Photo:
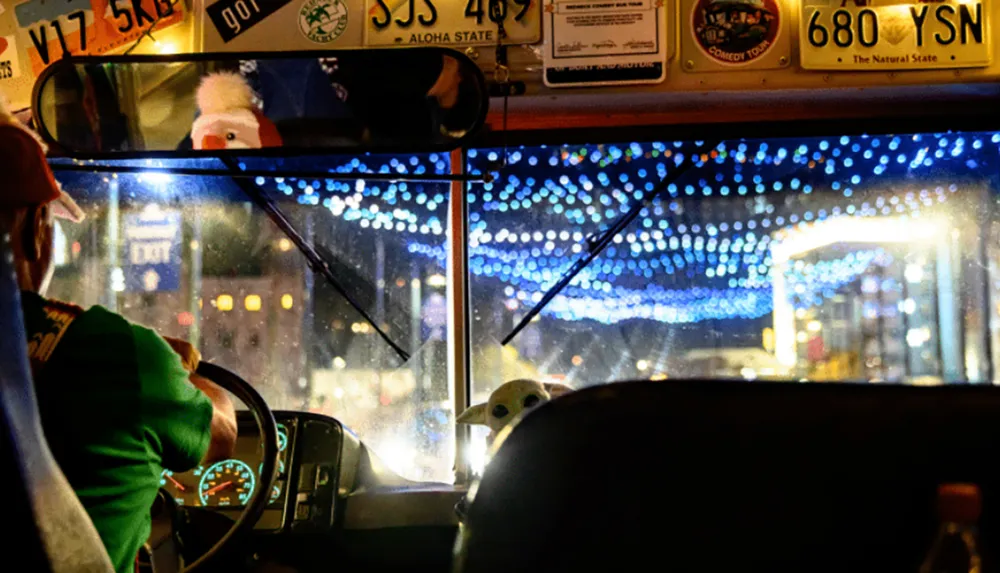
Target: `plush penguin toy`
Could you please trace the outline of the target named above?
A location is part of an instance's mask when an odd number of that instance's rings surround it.
[[[253,102],[253,92],[243,77],[236,73],[220,72],[207,75],[202,80],[197,92],[196,99],[200,114],[194,122],[191,134],[193,148],[201,150],[240,149],[250,149],[282,146],[282,139],[273,122],[263,115]]]
[[[545,383],[524,379],[520,379],[507,382],[496,389],[491,395],[487,403],[473,405],[456,418],[457,423],[485,425],[491,429],[487,437],[487,443],[492,444],[500,430],[506,426],[521,412],[533,408],[554,398],[573,391],[571,387],[561,384]]]

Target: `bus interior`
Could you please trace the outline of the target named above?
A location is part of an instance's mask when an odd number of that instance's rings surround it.
[[[198,50],[173,55],[89,55],[52,63],[38,78],[25,117],[50,144],[55,177],[88,214],[81,224],[57,222],[51,298],[101,306],[200,348],[207,375],[234,393],[240,424],[235,458],[184,472],[163,471],[150,544],[138,571],[363,572],[649,570],[915,571],[937,532],[934,498],[941,483],[976,483],[983,494],[979,529],[985,556],[1000,545],[1000,474],[991,463],[1000,445],[1000,396],[994,388],[1000,366],[1000,47],[986,21],[1000,25],[1000,2],[944,0],[963,38],[985,37],[985,64],[837,69],[816,45],[818,19],[798,24],[814,1],[651,2],[668,36],[657,81],[589,81],[548,66],[543,43],[277,53]],[[26,364],[16,288],[0,256],[1,363],[4,476],[26,527],[9,539],[38,557],[30,571],[105,571],[76,502],[43,445]],[[363,95],[352,116],[274,120],[283,142],[231,146],[196,131],[207,110],[193,89],[208,72],[229,71],[263,82],[301,60]],[[511,380],[530,380],[571,390],[523,413],[499,434],[455,420]],[[89,76],[115,79],[90,110],[110,123],[86,123],[77,80]],[[717,61],[735,39],[773,44],[748,67]],[[844,3],[845,15],[925,9],[926,3]],[[212,480],[227,472],[243,482],[244,497],[216,493]],[[448,69],[460,71],[447,96],[438,90]],[[843,38],[834,21],[823,33]]]

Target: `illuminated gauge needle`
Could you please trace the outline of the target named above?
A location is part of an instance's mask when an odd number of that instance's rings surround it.
[[[177,487],[177,489],[182,492],[186,491],[186,487],[184,486],[170,475],[168,474],[164,474],[164,477]]]
[[[228,481],[213,487],[203,493],[207,496],[224,489],[231,485],[232,485],[233,481]]]

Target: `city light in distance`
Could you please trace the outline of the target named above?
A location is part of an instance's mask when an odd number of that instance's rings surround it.
[[[292,309],[294,304],[294,300],[291,294],[286,293],[281,296],[280,302],[283,309],[288,310]]]
[[[648,370],[649,366],[649,362],[646,360],[639,360],[636,364],[636,368],[640,371],[644,371]]]
[[[442,287],[447,285],[447,281],[445,276],[440,274],[434,274],[427,277],[426,282],[429,286],[436,287]]]
[[[260,296],[255,294],[251,294],[246,296],[244,302],[246,310],[253,312],[259,311],[262,307],[262,301]]]
[[[221,294],[216,299],[216,306],[218,310],[225,312],[232,311],[234,304],[233,297],[228,294]]]

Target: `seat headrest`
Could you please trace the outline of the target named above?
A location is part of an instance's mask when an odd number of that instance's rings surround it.
[[[1000,467],[994,459],[1000,449],[1000,388],[959,386],[924,388],[876,385],[714,382],[621,382],[578,391],[539,407],[515,427],[490,462],[475,490],[457,547],[455,571],[480,573],[595,570],[665,570],[916,571],[935,531],[934,498],[938,483],[952,481],[978,482],[985,498],[981,530],[987,545],[996,546],[1000,507]]]
[[[0,546],[6,559],[16,560],[18,570],[58,573],[82,572],[111,573],[113,569],[102,542],[88,516],[52,456],[43,434],[29,368],[19,293],[11,264],[9,237],[0,229],[0,326],[0,405],[0,490],[5,493],[4,518],[9,525],[0,539]]]

